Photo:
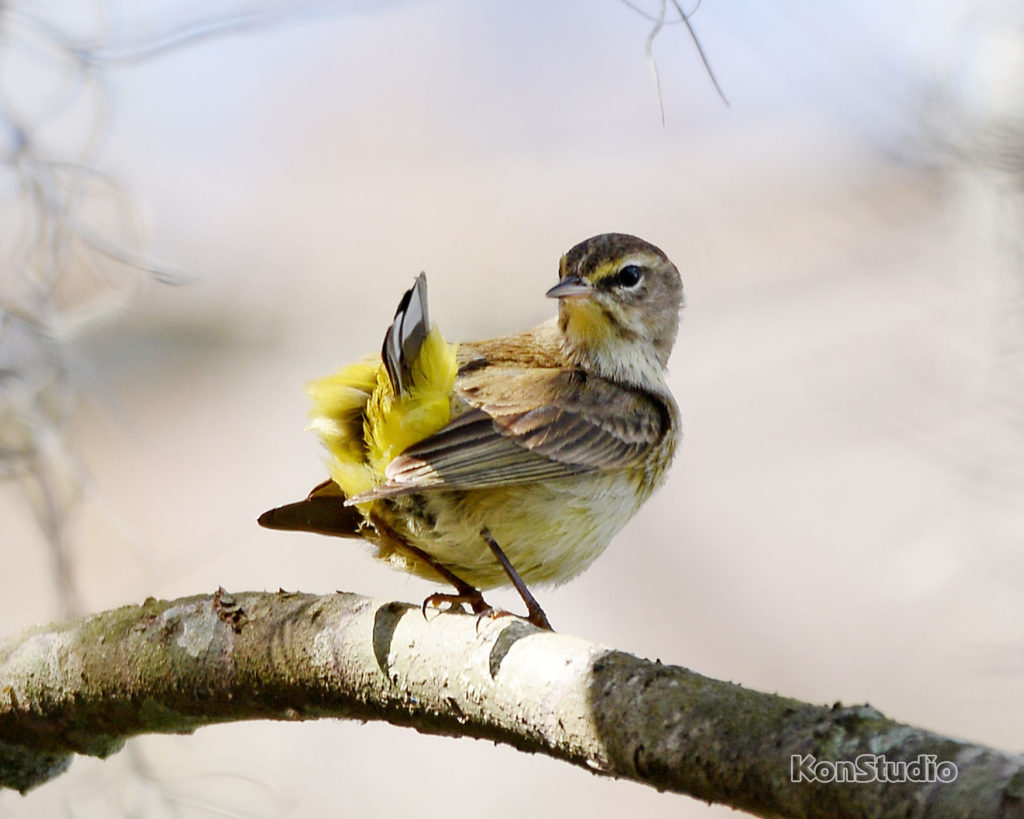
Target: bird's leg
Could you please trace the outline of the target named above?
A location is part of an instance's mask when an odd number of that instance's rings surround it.
[[[423,601],[421,609],[425,617],[428,605],[436,607],[443,603],[454,605],[468,604],[474,614],[482,614],[491,611],[491,607],[486,603],[480,590],[467,583],[442,565],[426,552],[411,544],[376,514],[371,513],[370,519],[379,536],[388,541],[392,548],[410,555],[426,563],[446,581],[455,587],[456,594],[433,593]]]
[[[481,529],[481,535],[501,565],[513,585],[522,598],[528,609],[528,621],[543,629],[553,631],[549,621],[546,615],[499,545],[486,527]]]

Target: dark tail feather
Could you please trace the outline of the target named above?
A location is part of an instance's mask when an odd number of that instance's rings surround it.
[[[306,531],[332,536],[349,537],[361,537],[360,528],[363,518],[356,508],[344,505],[345,496],[333,481],[325,481],[314,489],[306,499],[269,510],[258,518],[258,524],[268,529]]]
[[[427,299],[427,286],[425,274],[421,272],[417,277],[412,288],[405,293],[400,302],[393,322],[386,333],[382,348],[382,358],[396,394],[403,394],[411,384],[411,368],[428,334],[430,327]]]
[[[360,537],[364,518],[355,507],[345,505],[345,495],[333,481],[328,480],[314,488],[306,499],[269,510],[257,519],[262,527],[273,529],[306,531],[335,536]],[[382,349],[382,358],[392,385],[397,394],[403,394],[412,384],[412,367],[429,332],[430,326],[427,299],[426,275],[420,272],[411,288],[403,295],[392,323],[385,336]]]

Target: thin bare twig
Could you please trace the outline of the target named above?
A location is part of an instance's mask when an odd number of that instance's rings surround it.
[[[730,104],[711,66],[710,62],[694,29],[691,18],[699,9],[701,4],[699,0],[692,11],[688,13],[684,12],[678,0],[659,0],[658,15],[652,15],[629,0],[619,0],[625,5],[642,16],[652,21],[654,24],[645,42],[644,55],[651,69],[657,95],[662,127],[666,124],[664,105],[660,75],[653,53],[654,42],[665,26],[682,23],[686,28],[708,75],[718,95],[728,108]],[[677,20],[667,20],[667,5],[670,1],[678,16]]]

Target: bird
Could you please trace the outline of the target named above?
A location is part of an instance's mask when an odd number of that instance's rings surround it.
[[[636,236],[607,232],[578,243],[560,258],[557,283],[545,293],[559,303],[556,317],[526,332],[474,342],[448,343],[429,319],[426,276],[422,272],[402,298],[379,353],[310,383],[311,424],[327,450],[328,479],[314,487],[305,499],[269,510],[257,519],[263,527],[363,539],[373,544],[375,556],[406,572],[454,586],[454,593],[433,593],[423,603],[423,608],[468,608],[480,617],[509,614],[486,603],[482,592],[511,584],[523,599],[529,623],[550,631],[551,623],[527,584],[563,584],[587,568],[665,479],[681,434],[679,410],[666,381],[667,362],[676,340],[684,297],[680,272],[661,249]]]

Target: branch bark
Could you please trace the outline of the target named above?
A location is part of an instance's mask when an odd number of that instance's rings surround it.
[[[345,594],[220,593],[123,607],[66,624],[35,628],[0,647],[0,785],[24,791],[63,772],[74,753],[106,757],[139,733],[188,733],[203,725],[236,720],[337,718],[380,719],[429,733],[484,738],[558,758],[600,774],[621,777],[768,816],[952,816],[1004,817],[1024,815],[1024,759],[889,721],[870,706],[816,706],[710,679],[682,668],[650,662],[567,635],[547,633],[513,617],[478,623],[473,616],[446,613],[424,618],[417,607]],[[846,770],[863,754],[893,764],[925,761],[917,782],[836,781],[834,762]],[[936,777],[936,764],[956,778],[947,783]]]

